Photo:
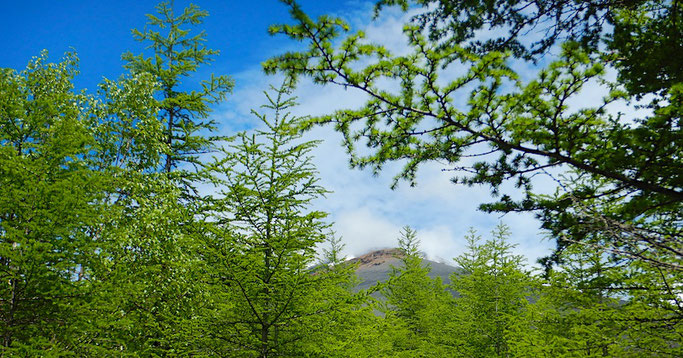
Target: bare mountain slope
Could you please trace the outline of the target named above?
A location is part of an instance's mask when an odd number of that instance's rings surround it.
[[[356,272],[360,281],[357,290],[365,290],[377,283],[387,280],[392,270],[392,266],[399,268],[402,264],[400,257],[401,253],[399,249],[394,248],[392,249],[383,249],[374,251],[352,259],[348,262],[359,263]],[[429,276],[433,278],[438,277],[446,284],[450,284],[450,274],[459,270],[456,267],[449,265],[425,259],[423,259],[423,264],[431,266],[431,270]]]

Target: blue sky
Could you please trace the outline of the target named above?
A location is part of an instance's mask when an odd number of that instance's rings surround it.
[[[340,145],[341,137],[328,128],[318,128],[307,134],[306,139],[322,139],[323,143],[315,153],[323,185],[334,192],[316,203],[317,207],[330,213],[334,228],[347,244],[347,255],[356,256],[375,248],[394,246],[401,226],[409,225],[417,229],[424,250],[429,257],[448,261],[463,251],[465,234],[471,226],[485,236],[499,222],[504,222],[512,228],[512,241],[518,245],[517,252],[526,255],[531,261],[549,252],[552,243],[544,240],[532,215],[511,214],[504,217],[477,212],[477,204],[490,200],[487,188],[454,187],[449,181],[450,174],[441,170],[443,166],[436,163],[427,164],[418,174],[418,187],[411,188],[404,184],[394,191],[388,188],[399,166],[389,165],[381,175],[374,177],[371,173],[348,169],[347,159]],[[81,75],[76,80],[77,89],[88,88],[91,92],[103,77],[115,79],[125,72],[120,57],[126,51],[141,53],[145,47],[132,39],[131,28],[144,28],[146,20],[145,14],[154,12],[155,1],[90,1],[63,0],[26,2],[6,1],[0,5],[0,67],[22,69],[32,56],[38,55],[42,49],[47,49],[55,62],[71,47],[79,54]],[[260,63],[270,57],[298,45],[282,38],[268,36],[267,25],[290,21],[286,7],[275,0],[252,1],[194,1],[210,13],[201,27],[207,34],[207,47],[222,51],[215,62],[198,74],[199,80],[210,73],[231,75],[236,81],[235,93],[223,104],[215,107],[213,116],[220,123],[223,134],[234,134],[236,130],[254,127],[257,123],[248,112],[263,103],[262,91],[279,80],[262,74]],[[305,11],[314,16],[325,13],[332,13],[343,17],[357,29],[363,29],[372,41],[381,42],[399,53],[405,46],[400,27],[408,16],[397,11],[390,11],[374,22],[370,21],[372,3],[358,0],[339,1],[300,1]],[[304,82],[297,91],[300,104],[297,115],[316,115],[338,108],[359,106],[364,100],[364,95],[336,88],[323,88]],[[175,7],[181,10],[189,1],[175,1]]]
[[[145,14],[154,12],[157,1],[143,0],[88,1],[84,0],[34,1],[5,1],[0,6],[0,40],[4,47],[0,54],[0,67],[20,68],[43,49],[47,49],[55,60],[73,47],[81,59],[81,74],[76,83],[78,87],[94,88],[103,76],[116,79],[123,72],[121,54],[127,51],[137,53],[143,50],[143,46],[134,40],[131,34],[131,28],[142,29],[146,22]],[[276,0],[259,0],[255,1],[175,1],[175,6],[180,10],[192,2],[211,13],[202,26],[207,33],[208,47],[222,51],[221,55],[213,65],[213,69],[235,74],[267,58],[267,54],[275,47],[283,46],[285,40],[271,37],[267,32],[268,25],[288,19],[287,7]],[[355,5],[356,1],[307,1],[300,2],[314,15],[330,12],[343,13]]]

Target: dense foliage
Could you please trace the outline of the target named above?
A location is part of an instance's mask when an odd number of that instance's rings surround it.
[[[265,92],[268,105],[255,112],[260,129],[227,137],[218,136],[209,115],[212,106],[225,99],[234,84],[227,75],[194,82],[194,74],[218,53],[203,46],[204,32],[192,32],[207,14],[194,5],[177,14],[171,4],[161,3],[145,30],[132,33],[152,50],[139,55],[123,54],[129,73],[116,80],[104,80],[94,95],[73,90],[79,61],[72,52],[53,64],[43,52],[21,70],[0,68],[0,356],[95,356],[358,357],[502,357],[683,356],[683,190],[681,114],[683,108],[681,4],[677,1],[650,0],[628,1],[520,1],[382,0],[376,6],[377,17],[390,5],[416,13],[403,29],[410,52],[399,56],[351,31],[343,20],[326,16],[311,20],[294,1],[287,0],[295,24],[272,26],[271,31],[306,43],[307,49],[274,57],[265,63],[266,71],[287,74],[284,86]],[[474,230],[466,237],[467,251],[453,261],[457,269],[447,284],[433,277],[419,249],[418,233],[407,226],[398,237],[399,263],[384,280],[367,291],[357,291],[356,266],[343,258],[343,242],[332,233],[325,213],[313,209],[312,201],[325,199],[310,155],[317,142],[303,141],[300,130],[330,122],[343,136],[353,165],[381,171],[385,163],[398,161],[406,165],[397,178],[414,182],[419,165],[436,159],[458,173],[455,184],[487,185],[498,200],[481,206],[489,212],[534,211],[558,246],[539,271],[531,270],[508,241],[511,233],[502,223],[485,241]],[[367,104],[315,118],[291,116],[296,81],[306,76],[321,84],[341,85],[368,94]],[[603,85],[607,97],[595,108],[571,104],[591,81]],[[535,175],[549,174],[557,183],[557,193],[541,195],[533,187]],[[519,74],[514,65],[528,61],[539,69],[531,79]],[[542,27],[541,38],[525,39],[524,33]],[[616,114],[609,105],[617,102],[630,112]],[[615,81],[605,75],[610,69],[619,73]],[[486,30],[501,37],[481,38]],[[214,185],[211,196],[199,189]],[[511,181],[521,193],[508,192]]]

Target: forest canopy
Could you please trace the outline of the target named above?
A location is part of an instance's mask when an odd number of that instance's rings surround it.
[[[115,80],[103,79],[95,93],[75,90],[79,59],[72,51],[56,62],[43,50],[23,69],[0,69],[0,356],[412,357],[630,357],[683,355],[683,141],[681,126],[683,107],[683,5],[678,1],[557,0],[525,1],[380,0],[373,5],[376,19],[388,11],[406,12],[402,35],[409,49],[400,55],[352,28],[343,18],[327,15],[312,18],[295,0],[281,0],[292,16],[269,27],[269,33],[292,42],[293,50],[265,59],[263,71],[285,78],[280,85],[263,89],[264,106],[249,102],[258,129],[224,135],[212,111],[229,98],[236,81],[228,75],[200,72],[220,54],[207,46],[202,21],[210,14],[194,4],[183,9],[161,2],[143,30],[131,31],[144,50],[123,53],[125,73]],[[320,126],[332,127],[341,136],[352,167],[381,173],[394,162],[403,166],[393,182],[419,183],[418,170],[429,163],[440,163],[456,185],[488,187],[492,202],[481,203],[480,210],[491,213],[533,212],[556,247],[534,270],[515,250],[511,229],[502,223],[486,236],[471,230],[463,239],[467,249],[451,262],[456,269],[445,281],[435,276],[420,247],[420,233],[407,225],[397,234],[396,266],[369,289],[359,289],[358,262],[344,258],[344,240],[334,233],[327,214],[312,204],[327,195],[311,156],[319,141],[309,139],[307,131]],[[310,80],[317,86],[338,86],[367,96],[364,104],[315,116],[297,116],[297,85]],[[596,107],[580,102],[592,82],[600,85],[605,95]],[[538,176],[550,177],[557,189],[550,194],[538,187]]]

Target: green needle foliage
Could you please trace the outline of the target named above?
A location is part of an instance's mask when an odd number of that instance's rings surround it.
[[[664,90],[681,81],[683,62],[681,58],[683,26],[679,20],[683,12],[680,1],[654,0],[590,0],[586,1],[558,0],[523,1],[512,0],[474,1],[440,0],[379,0],[374,13],[379,16],[383,7],[399,6],[405,11],[414,5],[425,7],[425,11],[413,17],[410,23],[424,29],[430,40],[442,47],[465,44],[467,48],[478,54],[484,54],[491,51],[510,52],[516,57],[536,62],[551,52],[556,45],[568,41],[575,41],[586,51],[595,51],[605,44],[610,52],[618,54],[613,60],[619,72],[620,79],[633,94],[642,94]],[[482,36],[479,30],[494,30],[489,36]]]
[[[467,357],[509,357],[509,330],[513,322],[527,307],[532,282],[531,275],[524,271],[523,257],[510,253],[514,246],[507,242],[510,235],[509,229],[501,223],[492,233],[492,238],[483,243],[473,230],[466,237],[469,250],[454,260],[463,272],[453,275],[450,287],[458,294],[455,300],[455,319],[457,320],[461,345],[458,356]]]
[[[225,98],[234,83],[222,75],[197,84],[192,75],[218,53],[203,46],[205,34],[189,32],[208,14],[192,5],[178,15],[169,3],[161,3],[144,31],[133,30],[137,39],[148,44],[153,56],[124,54],[130,74],[115,81],[105,79],[95,95],[73,91],[78,59],[68,52],[61,62],[49,63],[46,52],[30,61],[25,70],[0,69],[0,355],[11,357],[156,357],[165,356],[278,357],[683,357],[683,277],[681,121],[683,90],[681,82],[681,5],[679,1],[513,1],[387,0],[377,3],[378,16],[384,6],[426,6],[403,28],[411,51],[400,57],[350,31],[342,20],[323,16],[314,22],[292,0],[287,1],[296,24],[271,27],[271,31],[305,41],[309,48],[267,60],[266,71],[287,73],[286,85],[267,93],[269,116],[255,111],[260,128],[228,138],[212,136],[215,125],[209,118],[210,108]],[[457,172],[456,183],[488,185],[499,201],[481,206],[487,211],[535,211],[558,246],[540,275],[531,274],[508,240],[510,231],[501,224],[485,242],[472,231],[466,238],[469,250],[454,260],[459,267],[448,286],[431,277],[415,231],[406,226],[399,239],[401,265],[370,290],[357,292],[356,265],[344,260],[342,243],[314,205],[328,192],[321,187],[310,155],[318,142],[302,140],[301,129],[330,122],[343,136],[354,166],[381,170],[386,163],[397,161],[406,165],[395,179],[413,182],[420,164],[438,160]],[[292,84],[303,75],[320,84],[340,85],[368,94],[366,105],[314,118],[293,116]],[[590,109],[571,103],[585,94],[587,83],[599,83],[609,90],[602,104]],[[541,195],[532,187],[534,175],[560,172],[556,193]],[[515,70],[520,61],[536,62],[539,71],[527,80]],[[616,102],[629,110],[646,109],[633,120],[607,110]],[[203,198],[196,188],[202,180],[217,185],[216,195]],[[221,138],[226,140],[219,159],[205,160]],[[539,39],[523,40],[523,34],[538,27],[546,30]],[[524,196],[514,201],[506,183],[514,183]],[[493,39],[479,39],[480,30],[492,30]],[[609,69],[617,70],[617,81],[609,80]],[[560,56],[545,60],[557,48]]]
[[[672,16],[680,12],[679,1],[594,2],[552,1],[530,2],[442,1],[381,1],[381,5],[435,5],[403,26],[409,50],[405,55],[394,55],[380,44],[367,42],[362,32],[350,33],[350,27],[342,19],[325,16],[311,20],[295,1],[286,1],[295,24],[271,26],[270,31],[307,44],[305,49],[276,56],[264,63],[266,73],[280,72],[295,80],[305,76],[320,84],[338,85],[367,95],[367,102],[358,109],[345,109],[305,121],[303,128],[329,123],[343,136],[352,166],[380,171],[387,162],[404,163],[403,169],[395,178],[394,187],[402,178],[414,184],[419,165],[435,160],[456,173],[453,183],[488,186],[498,201],[480,206],[487,212],[535,211],[545,227],[557,240],[558,254],[569,245],[603,245],[620,258],[680,271],[683,263],[681,227],[683,207],[682,140],[680,129],[682,86],[676,70],[681,55],[667,63],[643,61],[638,53],[656,50],[660,43],[676,42],[680,49],[680,23]],[[547,61],[530,80],[524,80],[512,66],[521,59],[533,60],[553,47],[559,50],[560,56]],[[533,188],[534,176],[566,171],[567,175],[557,179],[560,189],[555,196],[539,196]],[[591,82],[601,84],[606,90],[602,103],[592,108],[573,104],[586,93],[585,85]],[[631,110],[646,108],[650,112],[630,121],[607,109],[618,101]],[[477,31],[509,29],[508,38],[482,42],[473,41]],[[520,34],[537,26],[549,29],[542,40],[529,44],[523,41]],[[661,73],[643,84],[637,66]],[[641,106],[631,103],[646,94],[641,87],[652,88],[648,102]],[[503,189],[506,182],[518,187],[522,198],[514,201],[512,192]],[[610,65],[620,71],[618,81],[607,80],[606,72]],[[614,24],[614,33],[600,25],[607,20]],[[545,261],[547,267],[558,261],[557,255]],[[602,31],[591,30],[596,23]]]
[[[548,280],[543,280],[543,285],[535,287],[534,301],[513,323],[509,330],[509,350],[515,356],[569,356],[590,357],[599,356],[622,357],[673,357],[681,355],[681,347],[677,345],[681,332],[678,316],[680,316],[680,298],[665,292],[657,292],[662,283],[644,281],[640,273],[629,277],[635,270],[627,265],[621,268],[603,251],[587,252],[571,246],[563,255],[566,262],[551,274]],[[660,280],[669,280],[668,274],[662,273]],[[648,275],[651,280],[658,276]]]
[[[210,63],[217,52],[204,47],[205,33],[191,34],[191,27],[201,24],[207,13],[192,5],[177,15],[169,2],[157,5],[157,15],[148,15],[150,28],[143,31],[132,30],[136,39],[150,45],[153,56],[123,54],[132,76],[117,83],[106,81],[101,87],[100,95],[104,100],[99,108],[96,136],[101,146],[95,162],[111,175],[110,191],[104,201],[108,209],[104,219],[94,231],[101,244],[96,275],[98,289],[93,309],[97,316],[108,319],[92,320],[89,333],[84,339],[92,355],[146,355],[185,354],[196,349],[191,323],[206,298],[199,289],[198,275],[203,266],[198,251],[205,226],[199,221],[205,204],[196,188],[197,182],[207,179],[202,155],[215,150],[215,142],[222,138],[211,135],[216,126],[209,118],[210,106],[223,100],[234,84],[228,76],[213,77],[198,84],[201,90],[187,90],[195,79],[191,76],[203,65]]]
[[[398,240],[401,257],[401,266],[392,268],[388,282],[380,291],[386,299],[383,309],[386,321],[393,331],[398,332],[394,335],[392,349],[399,357],[415,357],[448,356],[452,354],[453,345],[456,341],[454,326],[452,320],[452,303],[453,297],[439,278],[434,279],[428,276],[431,269],[428,265],[424,263],[419,249],[419,242],[416,231],[407,226],[402,229]]]
[[[72,79],[77,72],[77,59],[74,54],[67,54],[60,63],[48,63],[45,51],[38,57],[33,58],[24,71],[19,72],[9,69],[0,69],[0,282],[0,335],[2,351],[12,355],[37,356],[42,351],[57,355],[73,346],[79,329],[78,317],[83,314],[82,305],[87,301],[91,286],[83,277],[83,265],[87,265],[94,248],[84,235],[89,222],[97,216],[97,211],[90,203],[98,199],[98,189],[101,185],[100,176],[89,167],[85,158],[95,144],[89,133],[87,115],[82,109],[87,106],[91,98],[73,91]]]
[[[325,213],[310,209],[311,203],[328,192],[319,185],[310,154],[317,142],[300,142],[300,136],[293,129],[293,124],[300,119],[288,113],[295,102],[289,96],[290,87],[284,86],[266,94],[269,103],[263,107],[274,112],[274,119],[254,111],[264,128],[251,133],[240,133],[224,151],[225,158],[217,161],[212,169],[221,176],[221,187],[211,220],[215,225],[206,242],[210,287],[215,301],[206,318],[207,349],[216,354],[224,356],[264,357],[295,356],[325,356],[323,349],[318,355],[314,347],[325,340],[315,340],[326,335],[334,321],[329,315],[344,320],[336,311],[342,308],[344,295],[337,295],[350,281],[350,271],[315,267],[316,247],[327,238],[329,225],[323,221]],[[338,258],[328,264],[340,264]]]
[[[162,171],[168,174],[188,187],[189,194],[196,195],[193,184],[197,179],[193,171],[203,166],[201,155],[215,151],[215,141],[223,138],[215,136],[206,136],[216,129],[214,121],[208,118],[212,105],[221,102],[232,90],[234,83],[231,77],[211,75],[210,79],[199,82],[201,90],[186,90],[187,85],[183,85],[183,80],[195,80],[190,77],[202,65],[210,63],[219,51],[208,49],[203,45],[206,36],[204,31],[191,35],[191,27],[201,24],[204,17],[209,14],[192,4],[177,16],[172,5],[167,2],[163,2],[156,6],[157,15],[148,15],[150,29],[132,31],[137,41],[148,43],[148,48],[153,50],[153,56],[147,57],[143,54],[135,55],[129,52],[123,55],[127,67],[134,73],[149,73],[161,84],[157,94],[159,113],[159,121],[164,124],[166,149]]]

